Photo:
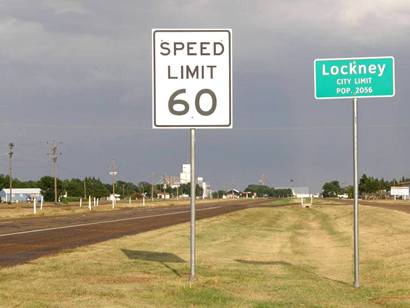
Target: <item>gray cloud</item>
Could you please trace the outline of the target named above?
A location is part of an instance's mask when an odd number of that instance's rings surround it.
[[[150,179],[151,172],[177,174],[182,163],[188,160],[188,133],[184,131],[155,131],[151,129],[151,28],[172,27],[228,27],[233,29],[234,47],[234,129],[225,131],[199,131],[198,136],[198,171],[208,179],[214,187],[240,186],[257,181],[264,173],[273,185],[287,185],[292,177],[297,185],[306,185],[318,189],[322,181],[335,178],[351,183],[351,104],[348,100],[319,102],[313,100],[313,59],[323,57],[369,56],[392,55],[396,57],[397,96],[392,99],[364,99],[360,101],[361,172],[386,177],[410,176],[407,162],[410,108],[407,104],[410,62],[409,58],[410,4],[406,1],[346,1],[255,1],[251,3],[235,1],[78,1],[50,0],[46,1],[10,0],[0,2],[0,88],[3,101],[0,105],[1,153],[5,152],[8,141],[16,142],[16,175],[22,177],[35,178],[49,171],[45,140],[56,139],[63,141],[59,172],[62,177],[96,175],[108,180],[107,171],[111,158],[117,160],[122,178],[131,180]],[[0,162],[4,167],[6,156],[0,156]]]

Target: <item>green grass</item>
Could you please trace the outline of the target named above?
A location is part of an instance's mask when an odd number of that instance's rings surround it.
[[[351,207],[345,206],[317,205],[310,209],[304,209],[299,206],[276,207],[276,203],[271,207],[245,210],[197,222],[197,268],[198,278],[194,283],[189,283],[189,224],[183,224],[68,251],[55,256],[42,258],[27,264],[0,270],[0,306],[39,307],[207,307],[372,307],[379,306],[410,307],[410,215],[385,209],[361,207],[361,278],[362,286],[359,290],[352,287],[352,246],[351,242],[352,220]]]

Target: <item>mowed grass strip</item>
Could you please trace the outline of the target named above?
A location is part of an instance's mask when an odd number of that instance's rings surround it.
[[[328,203],[307,210],[295,205],[249,209],[197,222],[198,278],[195,283],[189,283],[189,224],[179,225],[64,252],[55,256],[42,258],[26,265],[0,269],[0,306],[37,307],[246,307],[314,306],[325,307],[360,307],[383,306],[405,307],[410,305],[410,215],[390,210],[362,206],[360,213],[361,225],[361,277],[362,287],[358,289],[352,288],[352,211],[350,206],[333,206]]]

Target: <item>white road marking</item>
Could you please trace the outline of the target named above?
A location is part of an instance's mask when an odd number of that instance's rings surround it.
[[[126,218],[111,220],[102,221],[87,223],[72,225],[58,227],[38,229],[11,233],[4,234],[0,234],[0,237],[4,237],[16,235],[20,235],[34,233],[49,231],[65,229],[81,227],[95,225],[111,223],[124,221],[137,220],[148,218],[152,218],[156,217],[167,216],[175,215],[185,213],[189,213],[191,210],[180,211],[176,212],[160,214],[144,216]],[[215,206],[213,207],[201,209],[197,209],[197,211],[205,211],[220,208],[223,206]]]

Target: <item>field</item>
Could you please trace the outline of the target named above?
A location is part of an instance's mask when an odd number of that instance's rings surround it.
[[[364,206],[360,209],[361,259],[361,289],[352,288],[352,211],[350,206],[323,203],[306,210],[296,205],[277,207],[278,203],[271,203],[271,207],[249,209],[222,216],[199,221],[197,225],[198,279],[193,284],[188,281],[189,265],[188,224],[182,224],[64,252],[54,256],[42,258],[24,265],[0,269],[0,306],[37,307],[89,307],[93,306],[128,307],[197,307],[217,306],[222,307],[280,307],[297,306],[368,307],[381,306],[404,307],[410,306],[410,214],[391,210]]]

